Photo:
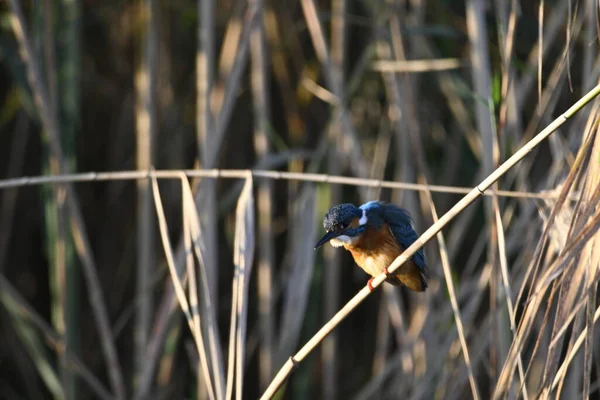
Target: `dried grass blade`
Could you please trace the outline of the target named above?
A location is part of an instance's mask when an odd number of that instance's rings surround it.
[[[250,174],[246,180],[241,194],[238,201],[236,212],[236,225],[234,245],[234,273],[232,293],[232,302],[230,324],[230,330],[226,392],[226,400],[232,397],[235,382],[236,398],[241,398],[242,393],[243,373],[244,364],[247,321],[248,288],[254,253],[254,211],[253,180]]]
[[[585,327],[580,334],[575,342],[573,347],[563,362],[558,370],[550,389],[554,390],[558,384],[564,377],[568,368],[584,341],[588,331],[588,327]],[[593,322],[596,323],[600,317],[600,307],[598,307],[594,313]]]
[[[583,295],[581,287],[583,282],[585,282],[586,270],[585,263],[586,257],[581,257],[577,252],[572,263],[567,264],[567,266],[559,271],[554,272],[552,268],[549,268],[545,275],[551,274],[560,278],[560,289],[556,312],[551,337],[555,337],[560,327],[564,322],[575,305]],[[593,205],[582,210],[580,214],[574,214],[576,215],[571,224],[568,238],[569,242],[579,239],[582,226],[589,218],[594,216],[594,206],[600,195],[600,186],[597,186],[595,192],[589,192],[589,185],[585,185],[583,197],[587,199],[584,203],[590,202]],[[543,378],[543,382],[552,381],[558,365],[560,355],[562,352],[562,339],[559,339],[556,346],[550,348],[546,360]],[[567,254],[566,247],[561,256]],[[576,327],[580,319],[576,319]],[[578,205],[582,203],[581,200]]]
[[[219,338],[218,328],[215,315],[216,311],[211,299],[211,289],[208,278],[207,269],[204,260],[203,255],[205,251],[204,243],[202,239],[199,217],[196,209],[192,192],[189,182],[186,180],[182,180],[185,209],[185,214],[188,219],[189,227],[195,254],[199,264],[200,280],[200,291],[202,295],[202,314],[206,323],[204,333],[207,337],[208,341],[208,351],[213,375],[215,382],[215,391],[217,399],[223,399],[225,394],[225,378],[223,366],[223,362]]]
[[[472,395],[474,399],[479,399],[479,392],[474,375],[465,334],[460,310],[456,296],[448,254],[443,234],[438,231],[437,237],[440,253],[440,258],[442,263],[442,267],[449,295],[461,347],[468,374]],[[434,224],[438,222],[438,217],[435,205],[429,191],[427,193],[431,212]]]
[[[190,200],[186,193],[185,187],[188,185],[186,176],[181,176],[182,200],[182,208],[183,240],[185,251],[185,256],[186,268],[189,281],[188,289],[191,309],[192,323],[192,333],[194,337],[201,337],[202,335],[200,315],[200,307],[198,299],[198,293],[196,271],[195,272],[194,254],[192,248],[192,237],[190,225],[190,219],[188,215],[190,207]]]
[[[584,263],[586,282],[586,286],[592,289],[587,294],[587,304],[585,318],[585,329],[587,329],[587,333],[585,337],[585,347],[583,369],[583,383],[582,398],[586,399],[589,398],[592,367],[593,341],[594,327],[594,310],[596,307],[596,287],[598,271],[598,266],[600,266],[600,237],[598,234],[588,245],[583,257],[587,262]],[[588,186],[600,188],[600,163],[596,162],[590,162],[587,173]],[[596,136],[592,154],[600,154],[600,138],[597,134]],[[593,208],[595,203],[593,198],[589,200]]]
[[[531,283],[537,281],[539,270],[549,237],[549,233],[553,223],[561,208],[567,199],[570,189],[579,179],[581,170],[587,158],[589,149],[593,142],[591,134],[586,140],[579,151],[573,166],[571,170],[566,178],[554,207],[547,221],[534,256],[534,262],[531,263],[526,273],[520,290],[515,303],[519,304],[527,286],[526,283],[532,273]],[[527,299],[530,299],[534,288],[532,284],[527,295]]]
[[[159,228],[162,242],[176,295],[180,306],[186,318],[191,331],[194,332],[193,321],[190,311],[190,309],[180,277],[178,276],[171,246],[168,235],[168,229],[156,177],[152,173],[152,187],[154,198],[155,207],[159,224]],[[194,339],[199,353],[205,379],[209,386],[208,393],[211,400],[215,400],[215,394],[210,377],[207,363],[207,359],[204,345],[202,335],[198,336],[194,335]]]
[[[249,295],[248,297],[250,279],[254,254],[254,236],[255,220],[254,209],[253,180],[250,173],[243,191],[237,206],[236,214],[236,229],[234,262],[238,279],[238,287],[233,289],[238,292],[237,316],[236,349],[237,356],[236,369],[236,399],[241,400],[243,393],[242,388],[244,374],[247,322],[248,307]]]
[[[544,275],[537,280],[536,289],[531,297],[523,315],[517,334],[514,339],[499,380],[494,394],[494,398],[501,398],[508,388],[512,379],[517,354],[521,350],[526,339],[532,327],[533,321],[540,308],[542,302],[546,291],[550,285],[564,269],[564,265],[572,260],[582,249],[585,245],[600,227],[600,212],[584,227],[574,235],[575,239],[569,243],[561,255],[544,273]]]
[[[141,59],[136,67],[135,74],[135,90],[136,94],[135,115],[136,139],[136,166],[138,170],[148,170],[154,162],[157,131],[157,104],[156,100],[158,43],[158,25],[157,21],[158,1],[154,0],[145,0],[141,5],[142,25],[140,41],[141,53]],[[156,262],[154,254],[156,239],[156,224],[152,214],[152,193],[147,179],[136,181],[137,197],[137,233],[136,295],[139,299],[135,315],[134,330],[134,343],[135,373],[137,377],[143,370],[146,359],[146,349],[151,326],[153,310],[153,296],[149,289],[151,278],[156,268]]]
[[[542,72],[543,50],[543,44],[544,10],[544,0],[540,0],[538,11],[538,36],[539,40],[538,51],[538,68],[537,72],[538,84],[537,89],[539,109],[541,115],[542,93]]]
[[[275,204],[273,193],[273,182],[269,180],[259,181],[257,192],[258,246],[256,286],[258,300],[258,315],[260,330],[259,371],[259,390],[264,390],[267,386],[272,374],[272,362],[274,343],[275,314],[273,310],[273,271],[275,263],[273,220],[273,212]],[[266,8],[264,0],[250,0],[250,5],[258,8],[258,15],[259,21],[252,33],[250,46],[251,52],[251,84],[253,100],[254,130],[254,148],[259,165],[267,165],[283,155],[278,151],[271,155],[271,145],[269,135],[272,130],[269,55],[265,24]]]
[[[500,214],[498,197],[493,195],[493,206],[496,222],[498,243],[498,247],[502,280],[504,292],[509,318],[511,332],[513,337],[516,333],[515,314],[513,303],[511,298],[512,294],[509,277],[508,264],[506,253],[505,238],[502,218]],[[526,380],[523,368],[522,360],[520,350],[517,354],[517,365],[520,379],[522,383],[522,392],[524,400],[528,399]]]

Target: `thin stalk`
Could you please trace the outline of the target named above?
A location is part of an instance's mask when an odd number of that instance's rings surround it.
[[[470,44],[471,68],[475,92],[475,110],[477,129],[481,136],[481,157],[482,167],[481,172],[485,175],[489,175],[494,169],[497,164],[497,158],[494,157],[495,142],[494,130],[490,111],[491,105],[491,78],[488,47],[487,42],[487,26],[485,16],[485,2],[481,0],[467,0],[466,5],[466,18],[468,34]],[[490,327],[491,342],[490,351],[490,364],[492,380],[496,381],[498,359],[496,346],[499,342],[495,336],[497,331],[496,310],[496,282],[497,270],[494,268],[492,274],[492,281],[490,287],[490,312],[494,320]],[[486,224],[491,230],[491,241],[488,251],[488,262],[495,267],[496,234],[492,212],[492,203],[486,198],[485,205]]]
[[[437,193],[456,194],[468,194],[472,189],[466,187],[422,184],[418,183],[389,181],[377,179],[357,178],[345,176],[310,173],[297,173],[272,170],[224,169],[193,169],[189,170],[163,170],[150,172],[146,171],[90,172],[71,174],[61,174],[12,178],[0,180],[0,189],[48,184],[57,184],[66,183],[135,180],[147,179],[150,175],[160,179],[180,179],[182,174],[190,178],[198,177],[210,179],[243,179],[250,173],[255,178],[336,184],[341,185],[410,190],[417,191],[429,191]],[[555,199],[559,197],[558,193],[552,191],[536,192],[501,190],[484,192],[482,196],[496,196],[529,199]],[[577,195],[568,195],[567,200],[577,200]]]
[[[238,202],[236,213],[234,264],[235,269],[233,283],[230,333],[228,370],[226,392],[226,399],[231,399],[235,384],[236,399],[241,400],[243,393],[243,384],[245,361],[247,318],[249,284],[254,254],[254,202],[252,177],[248,176]]]
[[[591,287],[587,297],[587,304],[585,318],[585,324],[587,331],[585,338],[585,346],[583,372],[583,381],[582,398],[585,399],[589,398],[590,390],[590,384],[592,372],[592,360],[594,337],[594,311],[596,307],[596,278],[596,272],[600,263],[600,237],[597,237],[587,245],[588,250],[584,252],[589,256],[584,256],[586,267],[585,265],[586,286]],[[594,187],[600,187],[600,162],[591,162],[588,167],[587,174],[588,185]],[[600,154],[600,136],[596,134],[595,141],[591,154]],[[594,199],[588,194],[585,199],[593,205]],[[589,25],[587,29],[592,30],[592,25]]]
[[[75,247],[82,263],[84,276],[88,289],[89,300],[97,327],[112,389],[116,398],[122,400],[125,396],[125,390],[121,368],[117,355],[115,342],[111,330],[106,306],[95,263],[77,196],[71,183],[67,183],[62,187],[70,217],[71,228]],[[10,0],[9,4],[11,12],[11,24],[19,46],[21,56],[26,65],[27,77],[33,93],[36,106],[49,141],[49,147],[53,157],[50,164],[51,172],[55,174],[65,173],[69,169],[62,150],[58,120],[52,110],[50,97],[48,89],[42,78],[41,70],[32,48],[20,2],[16,0]]]
[[[55,104],[55,114],[60,121],[61,139],[67,165],[72,169],[77,169],[75,138],[80,134],[81,65],[80,44],[81,29],[80,24],[81,9],[79,0],[61,0],[55,8],[58,12],[58,18],[54,20],[56,27],[56,50],[58,55],[56,67],[56,88],[55,93],[51,95]],[[68,228],[68,214],[63,206],[60,231],[64,231],[66,268],[65,273],[65,282],[66,290],[64,294],[65,303],[64,308],[66,329],[65,334],[66,346],[76,355],[80,350],[81,334],[80,309],[82,290],[80,283],[81,275],[81,268],[75,256],[75,250],[72,235]],[[68,398],[76,398],[80,390],[76,375],[72,371],[63,376],[63,380],[67,383],[65,390]]]
[[[51,317],[53,325],[60,334],[72,338],[73,334],[68,334],[69,329],[76,328],[67,325],[67,318],[73,319],[74,315],[69,313],[69,306],[78,302],[66,298],[70,290],[68,285],[72,280],[67,281],[68,248],[67,217],[64,201],[60,201],[64,196],[64,190],[60,187],[42,189],[45,206],[47,249],[50,265]],[[58,131],[62,133],[60,125],[61,119],[58,113],[57,69],[55,31],[56,9],[52,1],[44,0],[41,7],[42,17],[43,57],[50,104],[48,106],[57,123]],[[64,397],[69,399],[75,397],[75,380],[71,373],[66,366],[64,355],[60,355],[59,360],[59,372]],[[51,164],[58,162],[52,152],[45,151],[43,158],[44,167],[46,171],[51,170]],[[66,140],[61,140],[61,146],[68,154],[70,149],[64,149]],[[72,343],[68,343],[68,347],[72,347]]]
[[[499,257],[503,288],[506,301],[508,314],[512,336],[516,335],[515,311],[512,300],[512,293],[509,276],[508,263],[506,255],[505,238],[504,232],[498,199],[497,197],[492,197],[494,214],[496,221],[496,227],[498,231],[497,237],[498,239],[498,245]],[[526,383],[521,354],[518,354],[517,363],[518,371],[521,382],[522,392],[524,400],[528,399]]]
[[[198,11],[198,38],[196,56],[196,87],[197,93],[196,128],[198,152],[198,157],[201,161],[201,165],[207,166],[212,153],[218,150],[214,129],[215,125],[213,113],[211,109],[211,98],[214,84],[215,48],[215,0],[197,0]],[[217,232],[216,203],[216,185],[214,181],[204,182],[202,203],[197,205],[201,216],[200,220],[202,225],[203,239],[206,249],[205,258],[209,283],[211,289],[211,302],[215,302],[217,298],[218,281]],[[207,382],[202,381],[203,375],[198,375],[198,398],[202,398]],[[217,385],[217,399],[223,399],[222,387]],[[203,309],[206,309],[206,304],[202,304]]]
[[[272,375],[275,327],[273,308],[273,269],[275,264],[274,255],[274,237],[272,225],[273,211],[273,186],[270,180],[261,180],[258,184],[258,191],[257,195],[259,244],[257,275],[258,307],[260,330],[259,374],[260,390],[264,390],[267,386]],[[268,136],[271,124],[269,86],[268,82],[269,74],[267,46],[264,22],[265,6],[263,0],[251,0],[251,7],[257,7],[258,21],[252,32],[251,44],[251,80],[253,99],[254,121],[254,148],[258,159],[264,160],[269,156],[270,146]]]
[[[338,149],[344,154],[350,157],[352,161],[349,166],[354,172],[356,176],[364,177],[368,176],[369,169],[362,153],[357,134],[352,124],[349,113],[345,105],[345,96],[343,82],[337,79],[332,62],[330,51],[328,48],[324,34],[324,30],[319,18],[316,6],[314,0],[301,0],[302,9],[317,57],[323,65],[326,80],[331,88],[331,91],[337,99],[341,107],[339,114],[341,125],[341,136],[334,138],[338,145]],[[361,189],[359,193],[362,199],[366,201],[367,192]]]
[[[136,97],[136,165],[139,170],[149,170],[154,164],[154,150],[157,133],[156,98],[156,90],[158,59],[158,0],[144,0],[140,8],[143,30],[141,38],[141,58],[135,75]],[[138,377],[143,369],[147,354],[147,344],[150,331],[153,306],[152,294],[149,289],[155,266],[154,248],[155,236],[155,221],[153,213],[152,192],[149,180],[138,180],[137,185],[137,238],[136,295],[138,299],[138,307],[134,327],[134,352],[135,376]]]
[[[156,179],[152,179],[152,186],[154,201],[162,243],[176,296],[182,311],[186,318],[189,327],[192,332],[195,332],[194,321],[191,308],[186,296],[183,282],[178,275],[175,265],[173,253],[169,240],[168,233],[168,229],[161,198]],[[203,335],[193,335],[196,347],[198,352],[204,378],[208,386],[208,393],[211,400],[217,399],[214,391],[210,374],[206,349],[204,344]]]
[[[344,76],[346,52],[346,12],[347,4],[346,0],[332,0],[331,7],[333,16],[331,22],[331,53],[334,78],[340,87],[344,87]],[[339,307],[340,292],[341,262],[340,254],[332,248],[328,248],[324,258],[327,265],[324,270],[325,274],[323,285],[325,289],[323,295],[325,300],[323,306],[323,312],[326,319],[331,318]],[[323,346],[322,359],[323,365],[322,394],[324,399],[334,399],[338,397],[338,388],[337,381],[339,372],[337,335],[335,333],[324,341]],[[336,156],[336,151],[333,147],[329,152],[328,169],[330,173],[340,173],[340,168]],[[340,187],[331,187],[331,204],[339,204],[342,199]],[[338,125],[332,124],[330,134],[333,138],[341,136]],[[338,109],[336,113],[343,112]]]
[[[454,285],[447,249],[443,233],[439,232],[436,236],[440,250],[440,255],[446,286],[448,291],[457,331],[469,379],[473,399],[479,399],[480,397],[474,373],[466,338],[464,325],[463,323]],[[427,193],[434,224],[438,221],[437,211],[430,193]]]
[[[189,227],[192,238],[193,248],[199,265],[200,291],[204,307],[202,311],[202,315],[204,319],[206,328],[203,328],[203,333],[208,340],[208,354],[210,358],[213,379],[217,388],[216,393],[225,392],[225,377],[223,369],[223,361],[219,338],[218,326],[216,320],[216,309],[214,303],[212,302],[211,289],[208,278],[208,272],[204,256],[206,252],[206,248],[202,239],[201,227],[198,214],[194,202],[191,188],[187,180],[183,175],[179,175],[184,189],[184,196],[188,201],[184,203],[186,206],[186,218],[189,218]],[[246,173],[246,177],[250,176]]]

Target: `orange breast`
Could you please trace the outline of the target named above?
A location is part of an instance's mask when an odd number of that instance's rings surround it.
[[[358,241],[352,245],[345,245],[346,249],[350,251],[356,263],[366,272],[373,276],[377,275],[383,272],[397,256],[401,254],[403,250],[392,235],[387,225],[383,225],[380,229],[369,228],[363,233]]]
[[[392,234],[388,226],[384,224],[380,229],[369,228],[364,232],[356,243],[343,246],[350,251],[356,263],[367,273],[372,276],[380,275],[404,250],[396,240]],[[395,272],[393,277],[388,278],[387,282],[396,285],[402,284],[415,291],[422,291],[425,289],[420,270],[411,259],[405,263]]]

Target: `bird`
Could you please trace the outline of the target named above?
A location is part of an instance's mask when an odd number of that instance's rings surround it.
[[[385,281],[395,286],[405,286],[409,289],[416,292],[424,292],[428,286],[429,270],[426,264],[423,249],[419,250],[397,270],[390,274],[387,268],[402,252],[416,241],[418,236],[414,228],[414,222],[407,211],[391,203],[376,200],[368,202],[358,207],[353,204],[347,203],[333,206],[324,216],[323,225],[326,232],[315,246],[315,250],[319,248],[328,242],[334,247],[342,246],[350,252],[356,264],[372,277],[368,281],[368,290],[373,291],[372,281],[374,277],[384,272],[388,277]]]

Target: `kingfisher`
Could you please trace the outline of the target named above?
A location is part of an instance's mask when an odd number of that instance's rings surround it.
[[[383,272],[388,276],[386,282],[396,286],[404,285],[413,291],[420,292],[425,291],[429,277],[429,271],[425,261],[423,250],[419,249],[414,255],[391,275],[386,268],[407,248],[416,241],[418,237],[412,219],[407,211],[393,204],[380,201],[370,201],[358,207],[349,203],[337,205],[331,208],[325,215],[323,223],[326,233],[318,242],[314,248],[317,249],[328,242],[334,247],[342,246],[351,253],[355,262],[368,274],[372,276],[368,282],[369,289],[373,291],[372,282],[375,276]]]

